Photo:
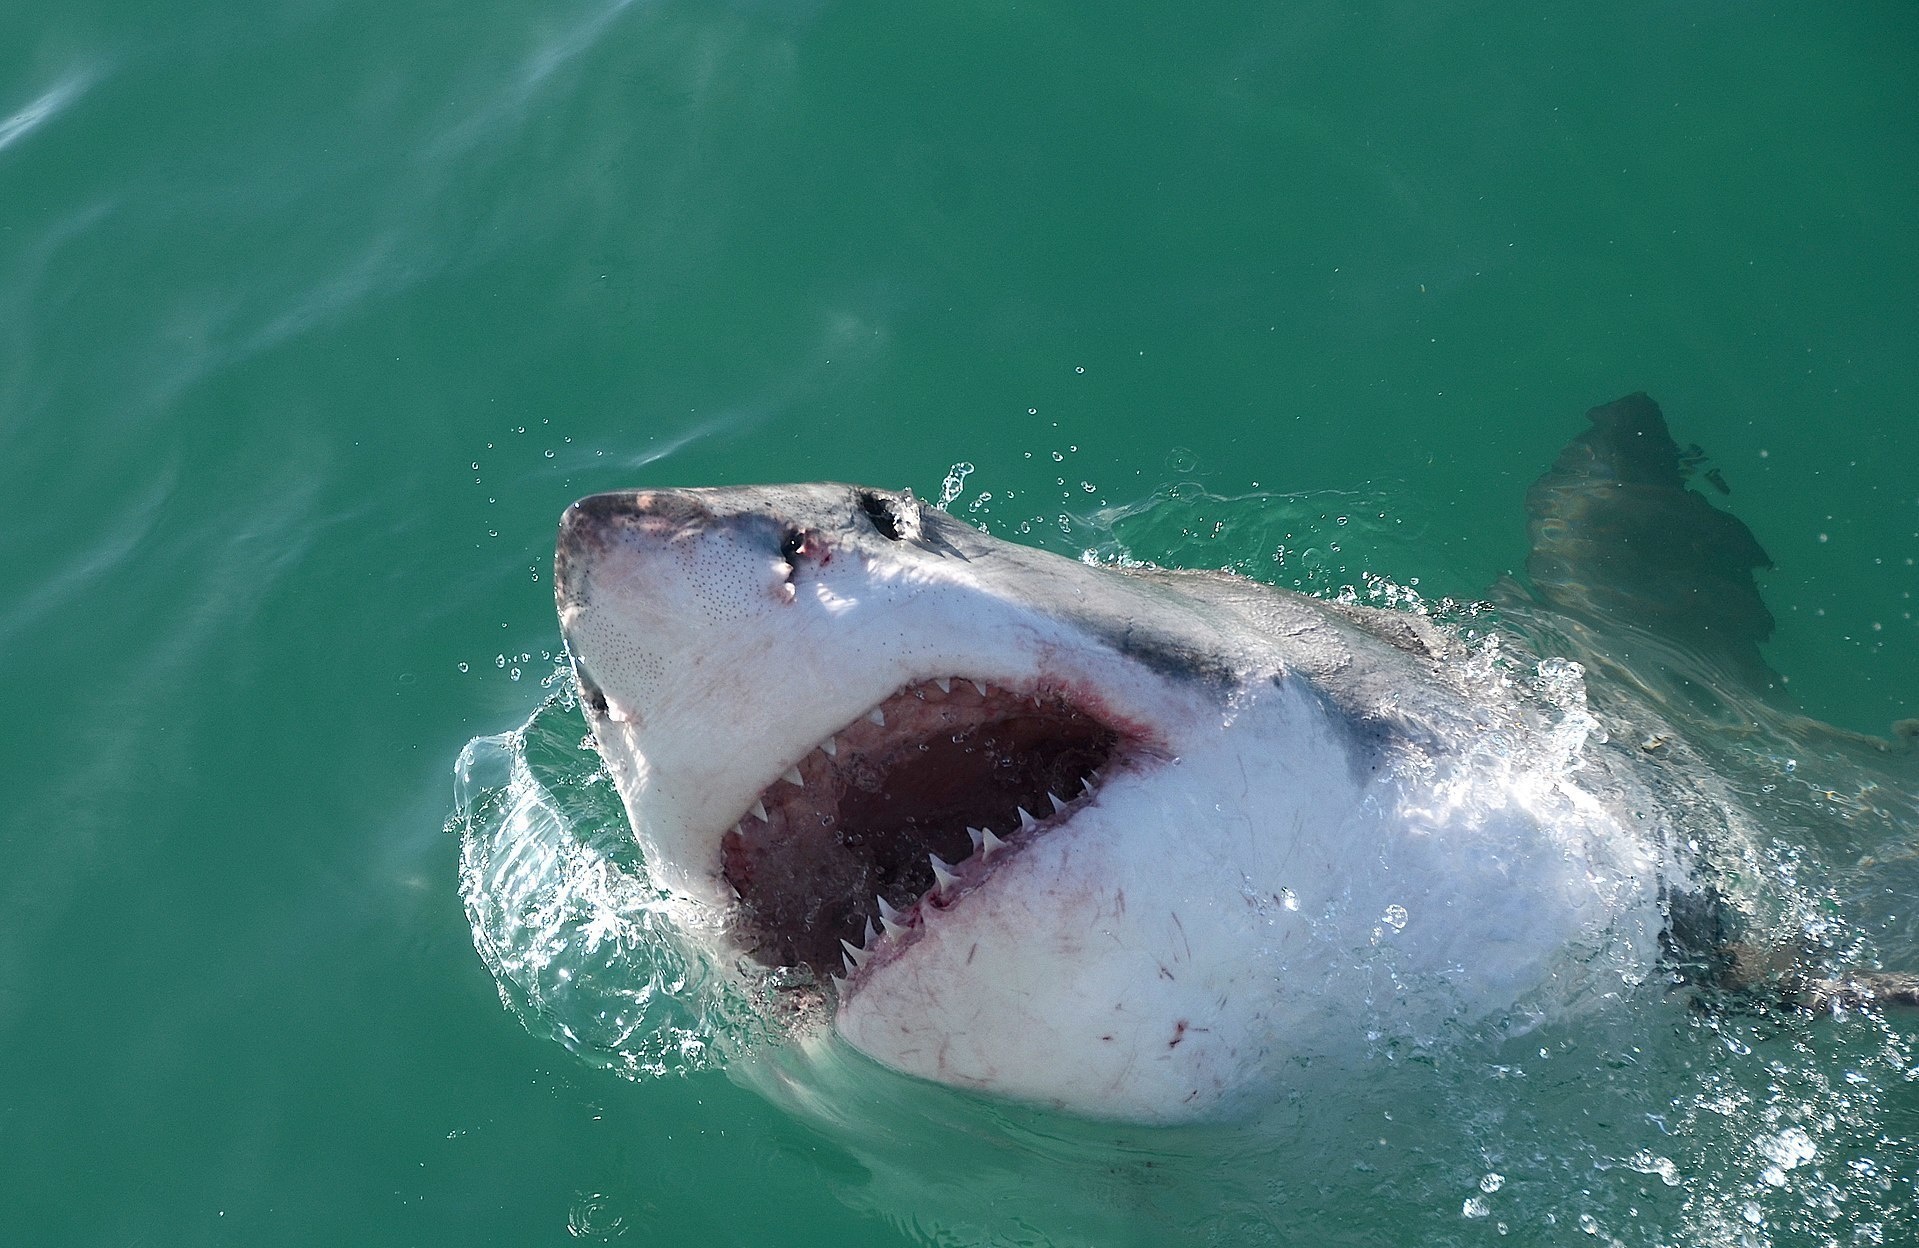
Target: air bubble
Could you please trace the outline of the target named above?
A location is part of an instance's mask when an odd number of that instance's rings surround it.
[[[1640,1150],[1627,1159],[1627,1166],[1638,1173],[1657,1176],[1663,1184],[1670,1187],[1679,1185],[1681,1181],[1676,1165],[1671,1159],[1651,1153],[1649,1150]]]

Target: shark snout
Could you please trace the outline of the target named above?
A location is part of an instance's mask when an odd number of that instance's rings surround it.
[[[562,514],[556,546],[555,581],[556,600],[563,614],[569,604],[585,603],[590,598],[594,573],[614,549],[653,551],[706,518],[706,511],[684,491],[611,491],[587,496],[568,506]]]

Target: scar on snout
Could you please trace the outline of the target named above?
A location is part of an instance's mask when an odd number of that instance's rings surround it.
[[[1176,1022],[1174,1034],[1169,1044],[1169,1048],[1177,1047],[1182,1041],[1189,1026],[1187,1020],[1181,1019]]]
[[[1176,976],[1162,963],[1158,965],[1161,977],[1167,980],[1172,981],[1176,980]]]
[[[968,955],[966,959],[966,964],[969,965],[973,960],[977,952],[977,943],[975,942],[969,949]]]

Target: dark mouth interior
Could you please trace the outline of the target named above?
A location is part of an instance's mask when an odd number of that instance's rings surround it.
[[[881,897],[911,925],[918,905],[948,903],[957,884],[938,891],[929,854],[955,865],[970,886],[986,868],[969,828],[988,830],[1006,843],[995,860],[1012,857],[1022,844],[1068,816],[1121,746],[1119,734],[1057,694],[1018,694],[963,679],[911,685],[813,751],[795,769],[802,783],[777,780],[724,840],[724,874],[739,896],[749,947],[769,966],[809,966],[817,975],[837,972],[842,967],[842,940],[862,947],[879,919]],[[1069,806],[1056,814],[1056,797]]]

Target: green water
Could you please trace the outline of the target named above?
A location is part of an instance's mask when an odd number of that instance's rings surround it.
[[[951,464],[975,466],[956,505],[1005,534],[1058,533],[1059,514],[1147,500],[1175,481],[1304,495],[1297,515],[1326,585],[1374,569],[1433,593],[1472,593],[1524,556],[1519,499],[1591,405],[1643,387],[1724,471],[1736,506],[1779,565],[1764,583],[1781,625],[1769,655],[1813,714],[1865,732],[1919,711],[1919,424],[1919,12],[1907,4],[1336,5],[621,3],[13,4],[0,11],[0,682],[8,795],[0,843],[0,1243],[52,1244],[823,1243],[937,1242],[909,1178],[856,1200],[871,1159],[714,1073],[630,1082],[584,1061],[503,1010],[458,898],[451,767],[467,741],[526,721],[558,645],[548,582],[554,518],[574,495],[629,484],[837,478],[937,491]],[[1493,1242],[1497,1218],[1462,1217],[1463,1192],[1374,1158],[1362,1184],[1338,1150],[1310,1201],[1297,1174],[1233,1216],[1286,1242]],[[1902,1186],[1854,1204],[1909,1234],[1919,1096],[1875,1067],[1870,1128]],[[1571,1152],[1535,1166],[1532,1211],[1593,1181]],[[1635,1244],[1638,1207],[1601,1192],[1595,1224]],[[1410,1112],[1457,1113],[1457,1091]]]

